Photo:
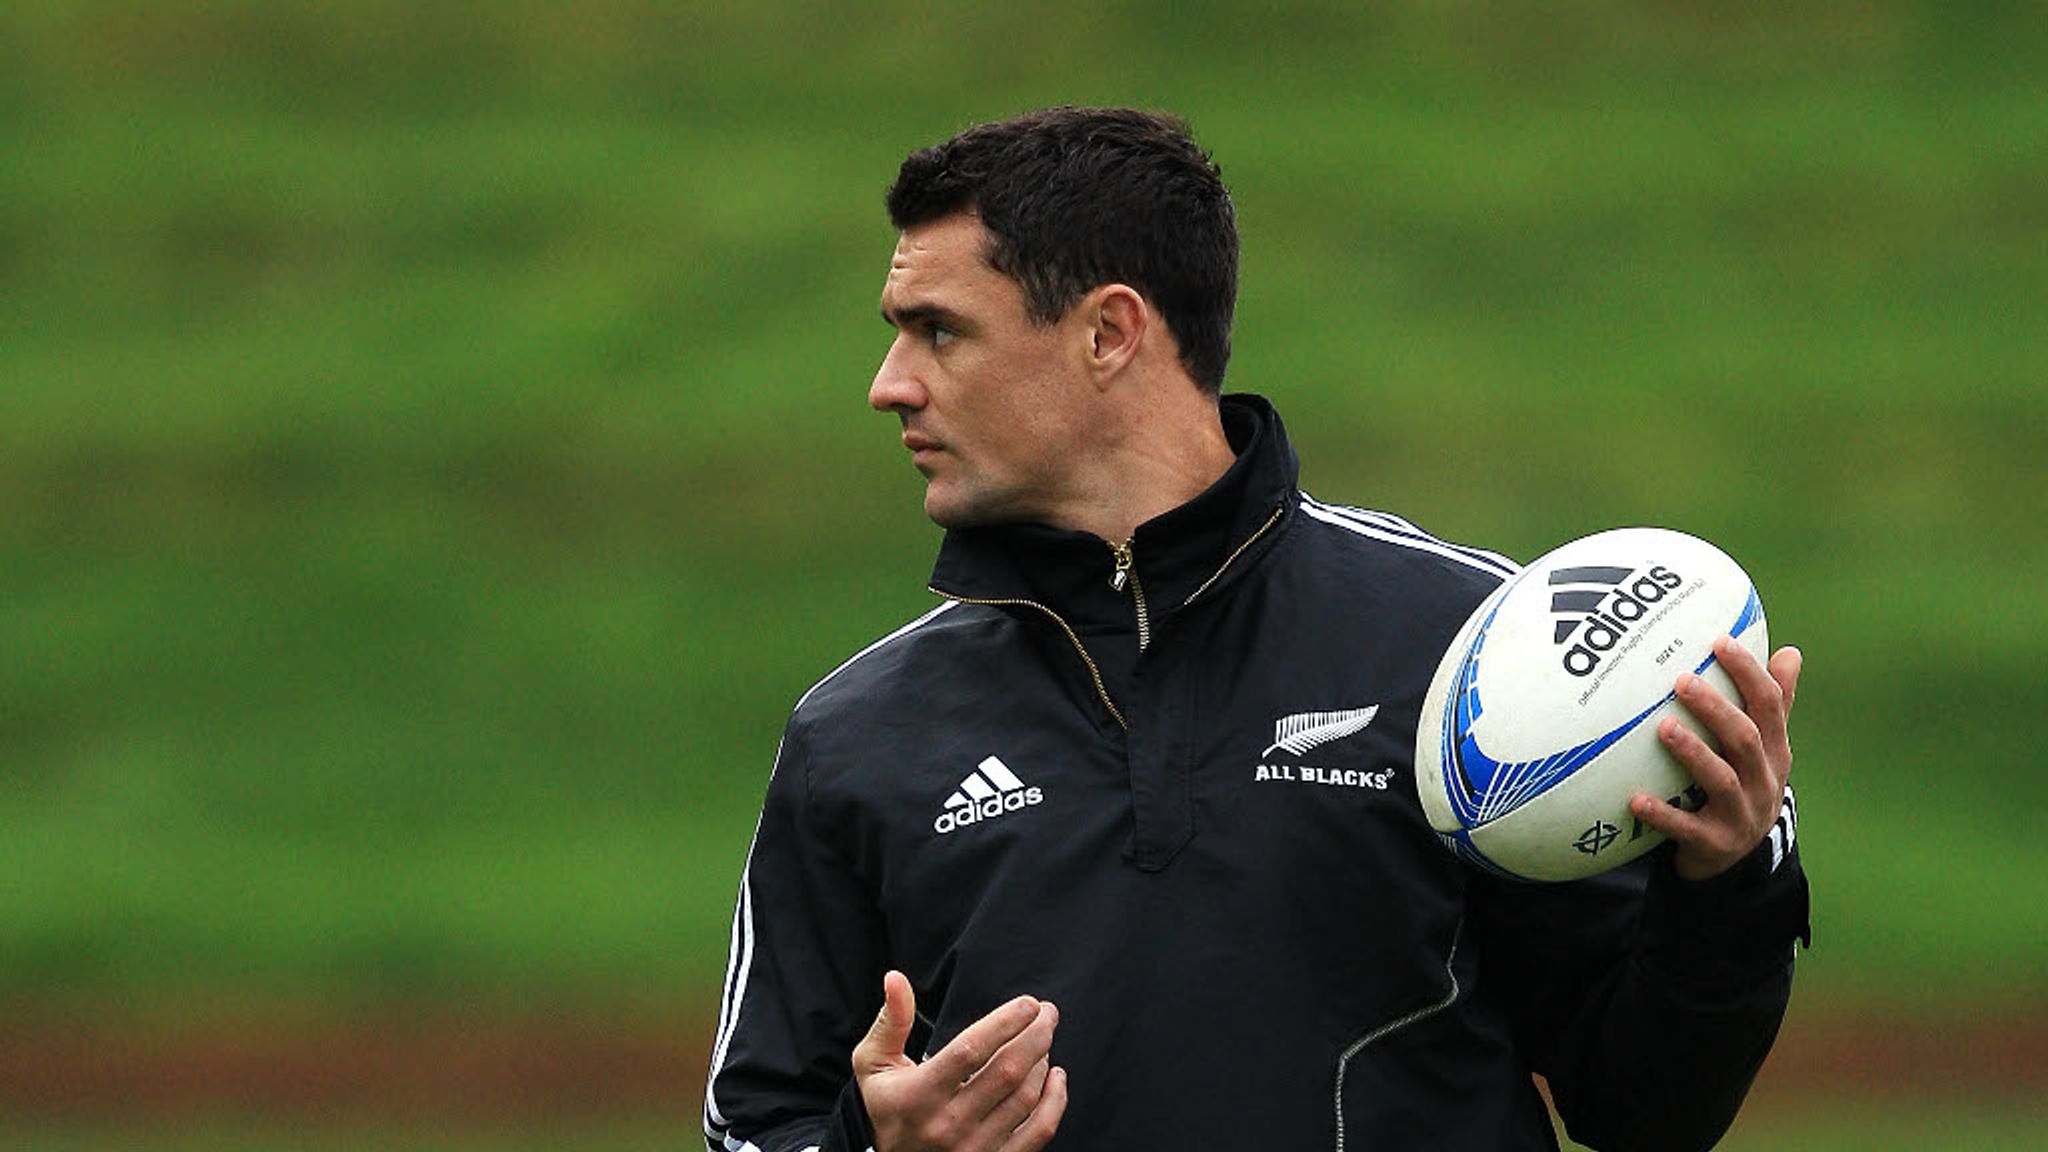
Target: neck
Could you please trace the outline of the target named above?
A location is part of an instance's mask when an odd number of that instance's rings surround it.
[[[1163,403],[1155,391],[1141,410],[1123,412],[1123,419],[1103,422],[1088,455],[1101,463],[1081,497],[1054,526],[1093,533],[1111,544],[1129,541],[1138,526],[1199,496],[1230,468],[1235,458],[1222,425],[1218,404],[1211,396],[1186,382]]]

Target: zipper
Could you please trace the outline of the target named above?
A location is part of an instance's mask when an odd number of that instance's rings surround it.
[[[1219,580],[1233,563],[1254,543],[1270,530],[1281,517],[1286,507],[1284,503],[1277,506],[1266,522],[1237,547],[1216,571],[1182,602],[1181,608],[1187,607]]]
[[[1441,999],[1376,1028],[1349,1046],[1340,1056],[1336,1071],[1334,1097],[1335,1110],[1336,1152],[1345,1152],[1344,1088],[1347,1066],[1357,1054],[1387,1036],[1441,1013],[1455,1003],[1461,991],[1455,968],[1455,959],[1465,923],[1461,917],[1454,929],[1450,947],[1444,962],[1444,971],[1449,987]]]
[[[987,599],[958,596],[928,584],[928,590],[941,598],[958,603],[994,607],[1018,606],[1031,608],[1043,613],[1061,629],[1073,645],[1087,669],[1099,698],[1119,727],[1128,731],[1128,724],[1108,693],[1100,669],[1074,631],[1061,616],[1045,605],[1028,599],[1012,598]]]
[[[1110,545],[1116,562],[1110,581],[1113,591],[1122,592],[1128,586],[1133,596],[1139,651],[1143,652],[1149,646],[1151,635],[1148,606],[1134,567],[1134,557],[1131,542],[1127,541],[1120,545]]]
[[[928,584],[928,591],[946,600],[963,604],[994,607],[1026,607],[1042,613],[1057,625],[1066,636],[1085,665],[1099,699],[1121,729],[1130,730],[1127,721],[1108,693],[1100,668],[1070,625],[1055,611],[1040,602],[1021,598],[975,598],[957,595]],[[1116,565],[1111,577],[1111,587],[1120,593],[1127,585],[1133,593],[1141,653],[1150,643],[1149,609],[1135,570],[1135,561],[1130,542],[1120,545],[1111,545]],[[1236,548],[1210,577],[1181,603],[1183,608],[1189,605],[1216,583],[1239,557],[1275,525],[1286,509],[1283,504],[1276,507],[1265,523]]]

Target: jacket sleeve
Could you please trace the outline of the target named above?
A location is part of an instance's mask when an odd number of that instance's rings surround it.
[[[1790,992],[1795,940],[1810,943],[1807,885],[1794,843],[1792,797],[1788,788],[1777,827],[1743,862],[1704,882],[1685,881],[1672,870],[1669,846],[1615,872],[1561,885],[1526,885],[1486,879],[1475,893],[1485,978],[1499,983],[1517,1044],[1549,1085],[1554,1103],[1572,1139],[1602,1152],[1708,1149],[1726,1132],[1775,1038]]]
[[[705,1094],[705,1132],[712,1152],[863,1152],[873,1141],[850,1070],[850,1054],[880,1004],[885,951],[883,928],[873,901],[816,816],[799,730],[793,722],[781,745],[740,883],[720,1012]]]

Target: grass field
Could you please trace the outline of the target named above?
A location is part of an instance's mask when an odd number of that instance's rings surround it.
[[[1396,510],[1441,533],[1525,557],[1599,526],[1660,522],[1713,538],[1752,568],[1780,637],[1810,656],[1795,732],[1817,945],[1802,962],[1801,1003],[1832,1011],[1979,1012],[2048,995],[2048,853],[2034,827],[2047,799],[2032,730],[2048,655],[2048,464],[2048,22],[2033,5],[1821,3],[1746,14],[1649,6],[1193,4],[963,8],[950,20],[888,2],[847,28],[807,4],[330,5],[73,1],[0,12],[0,998],[155,1013],[226,999],[616,1011],[700,1003],[716,984],[732,888],[778,729],[791,701],[843,656],[922,609],[933,536],[886,420],[863,407],[884,339],[872,306],[891,243],[878,196],[902,153],[979,118],[1058,101],[1160,104],[1188,114],[1235,188],[1246,246],[1233,387],[1271,394],[1289,418],[1318,496]],[[1908,1107],[1825,1121],[1780,1146],[1886,1148],[1969,1118]],[[2020,1147],[1993,1117],[1975,1147]]]

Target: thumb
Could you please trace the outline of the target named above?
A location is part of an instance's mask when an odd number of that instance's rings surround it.
[[[911,1063],[904,1051],[915,1020],[914,993],[908,980],[902,973],[892,970],[883,979],[884,1002],[871,1027],[852,1053],[852,1067],[858,1077]]]
[[[1789,713],[1792,707],[1803,665],[1803,653],[1797,648],[1788,646],[1780,649],[1770,660],[1767,667],[1772,676],[1777,680],[1783,696],[1784,709]]]

